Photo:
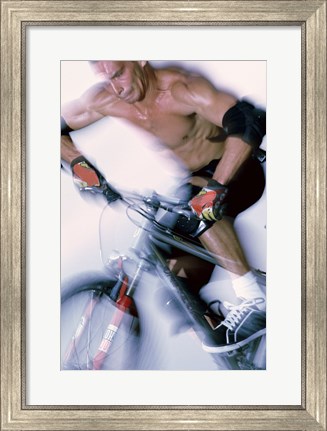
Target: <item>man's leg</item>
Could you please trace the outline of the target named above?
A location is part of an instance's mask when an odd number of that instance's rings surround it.
[[[255,276],[251,271],[235,231],[232,223],[227,217],[215,223],[210,229],[209,229],[202,234],[199,238],[204,247],[216,256],[217,263],[228,271],[231,278],[231,282],[236,296],[240,301],[258,298],[263,298],[264,302],[260,304],[259,308],[265,310],[265,296],[256,280]],[[219,301],[219,292],[217,287],[217,298]]]
[[[202,234],[199,238],[206,249],[215,254],[218,264],[228,270],[237,277],[245,274],[250,271],[249,267],[234,229],[232,223],[229,219],[225,218],[215,223],[210,229],[209,229]]]
[[[224,302],[221,304],[221,299],[220,285],[213,283],[210,293],[204,292],[200,295],[206,302],[211,304],[211,308],[217,312],[221,312],[225,315],[225,319],[215,328],[213,339],[208,339],[203,342],[204,349],[210,352],[222,352],[232,350],[247,343],[265,333],[265,296],[256,280],[255,275],[251,272],[232,224],[227,218],[217,222],[209,229],[200,236],[200,240],[207,250],[215,254],[218,264],[225,268],[230,274],[232,287],[236,296],[238,303],[234,304]],[[206,290],[210,283],[201,290]]]

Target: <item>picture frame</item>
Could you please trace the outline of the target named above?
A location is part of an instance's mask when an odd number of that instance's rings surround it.
[[[1,1],[1,227],[1,430],[42,430],[92,429],[101,430],[201,430],[326,430],[327,417],[326,404],[326,171],[326,1],[301,0],[279,1],[164,1],[38,1]],[[302,37],[302,217],[302,403],[297,406],[118,406],[29,406],[26,402],[25,324],[26,314],[26,205],[25,175],[26,153],[26,109],[25,66],[23,62],[26,45],[25,32],[28,25],[60,25],[105,24],[110,25],[180,25],[189,26],[212,25],[292,25],[301,27]]]

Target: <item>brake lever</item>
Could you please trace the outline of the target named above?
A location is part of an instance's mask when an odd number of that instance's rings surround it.
[[[171,205],[173,206],[167,205],[160,205],[162,208],[170,212],[175,213],[181,215],[185,217],[189,220],[193,218],[197,218],[196,214],[194,214],[188,204],[186,202],[181,205]]]
[[[85,187],[80,187],[79,190],[81,192],[90,192],[96,194],[104,194],[105,188],[105,186],[87,186]]]
[[[185,206],[176,206],[173,208],[173,212],[179,214],[179,215],[183,215],[185,217],[189,220],[193,218],[197,218],[197,216],[190,210],[192,209],[186,209]]]
[[[94,194],[102,194],[106,199],[108,203],[111,203],[119,199],[122,199],[122,197],[119,193],[114,190],[107,184],[103,184],[99,186],[88,186],[80,188],[80,191],[86,192],[90,192]]]

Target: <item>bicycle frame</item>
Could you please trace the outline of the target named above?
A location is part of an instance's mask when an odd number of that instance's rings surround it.
[[[165,257],[158,242],[164,244],[174,247],[196,257],[218,266],[217,260],[212,253],[177,234],[167,228],[159,230],[155,227],[152,219],[148,220],[146,218],[140,227],[139,225],[139,232],[130,250],[131,250],[138,260],[137,269],[130,281],[131,286],[127,290],[127,295],[133,296],[135,290],[142,277],[142,271],[146,271],[153,270],[166,290],[169,291],[181,312],[185,314],[187,320],[192,326],[195,333],[201,340],[201,335],[207,334],[208,328],[214,329],[213,323],[208,313],[207,306],[198,297],[195,307],[193,297],[189,295],[187,291],[179,279],[169,268]],[[254,361],[256,352],[263,344],[260,339],[255,342],[256,346],[251,352],[247,352],[244,361]],[[215,355],[219,358],[235,356],[233,353],[228,355],[221,354]],[[150,216],[155,217],[156,211],[152,208],[148,209]],[[261,272],[259,275],[264,276]]]
[[[208,329],[212,329],[211,320],[206,317],[207,306],[198,298],[195,304],[193,296],[189,294],[178,278],[169,268],[160,244],[165,244],[176,248],[210,263],[217,265],[217,261],[212,253],[177,234],[168,228],[158,228],[154,220],[158,209],[148,205],[142,223],[137,226],[137,233],[128,254],[118,255],[121,263],[120,284],[120,295],[116,303],[118,307],[108,324],[97,351],[88,369],[100,369],[119,329],[125,313],[130,311],[135,292],[143,281],[143,275],[150,273],[155,275],[163,288],[168,292],[180,311],[185,316],[185,320],[192,328],[194,333],[200,337],[207,333]],[[69,362],[75,343],[78,343],[86,327],[86,323],[95,309],[96,299],[92,299],[85,309],[66,355],[66,361]],[[240,351],[229,354],[215,354],[217,364],[223,362],[224,369],[239,369],[234,358],[242,356]],[[242,360],[247,368],[247,364],[254,363],[256,352],[262,350],[262,340],[258,339],[251,350],[243,354]],[[117,273],[117,255],[106,262],[106,268],[113,273]]]

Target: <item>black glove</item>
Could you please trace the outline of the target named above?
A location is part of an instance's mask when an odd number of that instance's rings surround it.
[[[105,188],[103,193],[108,203],[110,203],[122,198],[120,194],[111,188],[107,185]]]
[[[99,171],[83,156],[79,156],[71,162],[71,166],[73,175],[73,180],[75,184],[79,187],[79,190],[84,190],[88,187],[102,187],[103,194],[109,203],[113,202],[119,199],[121,199],[121,195],[117,192],[110,188],[105,179]]]
[[[83,156],[79,156],[71,162],[71,167],[73,175],[73,180],[76,185],[81,189],[88,187],[100,187],[103,177],[97,169]]]
[[[201,219],[212,221],[214,221],[222,219],[224,207],[223,202],[228,192],[228,188],[215,180],[211,179],[206,187],[203,187],[201,191],[194,197],[193,197],[189,203],[193,212]]]

